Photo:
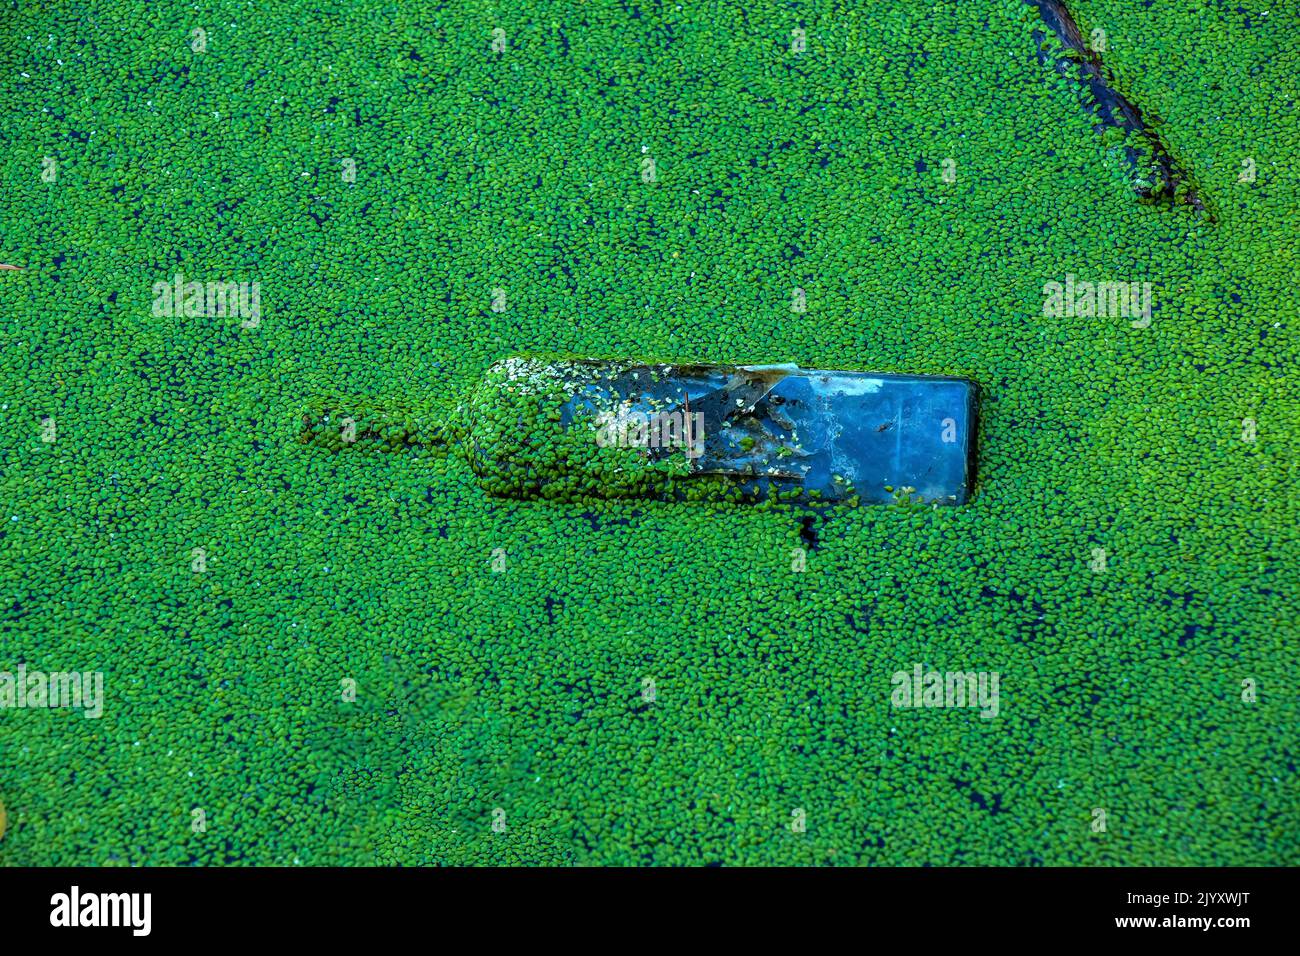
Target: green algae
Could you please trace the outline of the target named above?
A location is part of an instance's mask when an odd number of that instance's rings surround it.
[[[438,10],[128,3],[16,8],[3,29],[0,260],[26,269],[0,272],[0,671],[18,663],[105,671],[105,717],[26,709],[0,713],[0,790],[9,818],[0,863],[29,864],[1293,864],[1299,862],[1294,627],[1300,612],[1296,368],[1297,35],[1294,10],[1077,1],[1077,15],[1108,32],[1106,63],[1216,200],[1217,226],[1132,203],[1077,101],[1046,84],[1021,21],[975,4],[666,6],[448,4]],[[433,436],[497,358],[549,348],[570,354],[682,356],[967,376],[987,386],[980,446],[981,493],[969,509],[799,509],[691,502],[493,499]],[[1001,716],[889,706],[890,675],[913,664],[1002,674]],[[149,288],[179,269],[200,279],[260,281],[265,311],[256,329],[231,316],[155,317]],[[1043,314],[1043,285],[1066,278],[1154,282],[1157,307],[1146,329],[1123,317]],[[350,410],[367,442],[350,454],[323,419]],[[805,52],[789,50],[795,11],[808,32]],[[197,20],[209,24],[206,52],[188,46]],[[319,432],[302,444],[302,405]]]
[[[597,442],[600,425],[598,412],[584,416],[584,420],[566,423],[562,412],[573,393],[569,371],[575,379],[583,371],[568,358],[557,356],[533,356],[503,361],[490,366],[464,406],[461,434],[467,450],[467,459],[484,490],[491,494],[526,499],[577,501],[590,497],[668,497],[674,488],[674,479],[690,473],[689,461],[681,454],[654,459],[643,448]],[[608,404],[614,408],[626,396],[612,395]]]

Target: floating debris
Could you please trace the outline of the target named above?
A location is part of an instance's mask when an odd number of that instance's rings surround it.
[[[493,495],[520,499],[643,498],[751,501],[856,501],[860,503],[966,503],[972,482],[976,387],[964,379],[845,371],[808,371],[793,365],[658,364],[584,358],[514,357],[492,365],[445,433],[457,440],[482,489]],[[413,424],[411,416],[378,413],[373,405],[348,411],[336,401],[326,416],[317,411],[303,415],[302,441],[337,451],[352,443],[396,452],[413,444],[433,445],[419,436],[441,433],[427,421]]]
[[[1175,161],[1157,134],[1145,121],[1137,106],[1115,89],[1099,55],[1086,46],[1079,27],[1061,0],[1024,0],[1037,10],[1046,28],[1033,30],[1032,36],[1037,46],[1039,61],[1078,85],[1082,99],[1096,117],[1095,130],[1100,133],[1110,155],[1117,157],[1134,192],[1141,202],[1190,205],[1202,213],[1206,210],[1186,174]]]

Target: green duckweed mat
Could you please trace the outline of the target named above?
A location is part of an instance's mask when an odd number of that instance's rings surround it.
[[[1139,205],[1077,99],[1035,61],[1032,12],[1015,3],[243,3],[23,2],[0,14],[0,263],[0,347],[0,673],[102,672],[102,713],[15,704],[0,711],[1,862],[32,864],[1280,864],[1300,862],[1297,641],[1300,618],[1300,405],[1296,380],[1300,14],[1289,4],[1076,2],[1070,7],[1122,88],[1149,113],[1214,214]],[[983,398],[976,494],[967,508],[801,508],[638,501],[514,502],[485,496],[458,455],[394,441],[387,451],[300,444],[301,408],[331,395],[445,417],[498,358],[532,351],[960,375],[980,383]],[[997,708],[899,706],[899,680],[917,671],[998,678]],[[243,283],[249,309],[169,306],[163,288],[181,282]],[[1134,292],[1089,309],[1082,282]],[[1149,315],[1123,312],[1149,292]]]

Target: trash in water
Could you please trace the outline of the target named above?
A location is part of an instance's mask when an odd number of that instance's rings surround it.
[[[644,364],[613,360],[512,358],[492,366],[470,404],[464,429],[469,461],[482,486],[492,494],[517,498],[648,497],[756,500],[965,504],[972,488],[977,391],[975,384],[960,378],[803,369],[793,365]]]

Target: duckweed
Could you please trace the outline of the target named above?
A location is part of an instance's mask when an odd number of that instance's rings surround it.
[[[1300,863],[1295,628],[1300,618],[1296,316],[1300,21],[1292,4],[1179,6],[1072,0],[1082,27],[1107,33],[1106,66],[1214,201],[1216,220],[1132,201],[1079,103],[1047,81],[1019,13],[979,4],[582,4],[310,5],[104,1],[89,18],[81,5],[23,4],[5,15],[0,263],[0,362],[0,667],[103,672],[103,717],[28,707],[0,712],[0,782],[21,819],[0,844],[3,864],[797,864],[1243,865]],[[504,356],[543,351],[960,375],[983,389],[977,493],[959,510],[592,498],[556,468],[484,473],[532,484],[532,501],[493,497],[452,447],[469,426],[510,434],[510,415],[549,413],[544,391],[475,407],[475,384]],[[1000,674],[1000,712],[891,706],[891,674],[926,669]],[[150,291],[178,274],[200,283],[259,283],[260,314],[167,315]],[[1045,283],[1152,283],[1151,321],[1089,309],[1047,314]],[[617,455],[592,463],[633,488],[663,477]],[[555,433],[534,449],[553,466],[593,452]]]

